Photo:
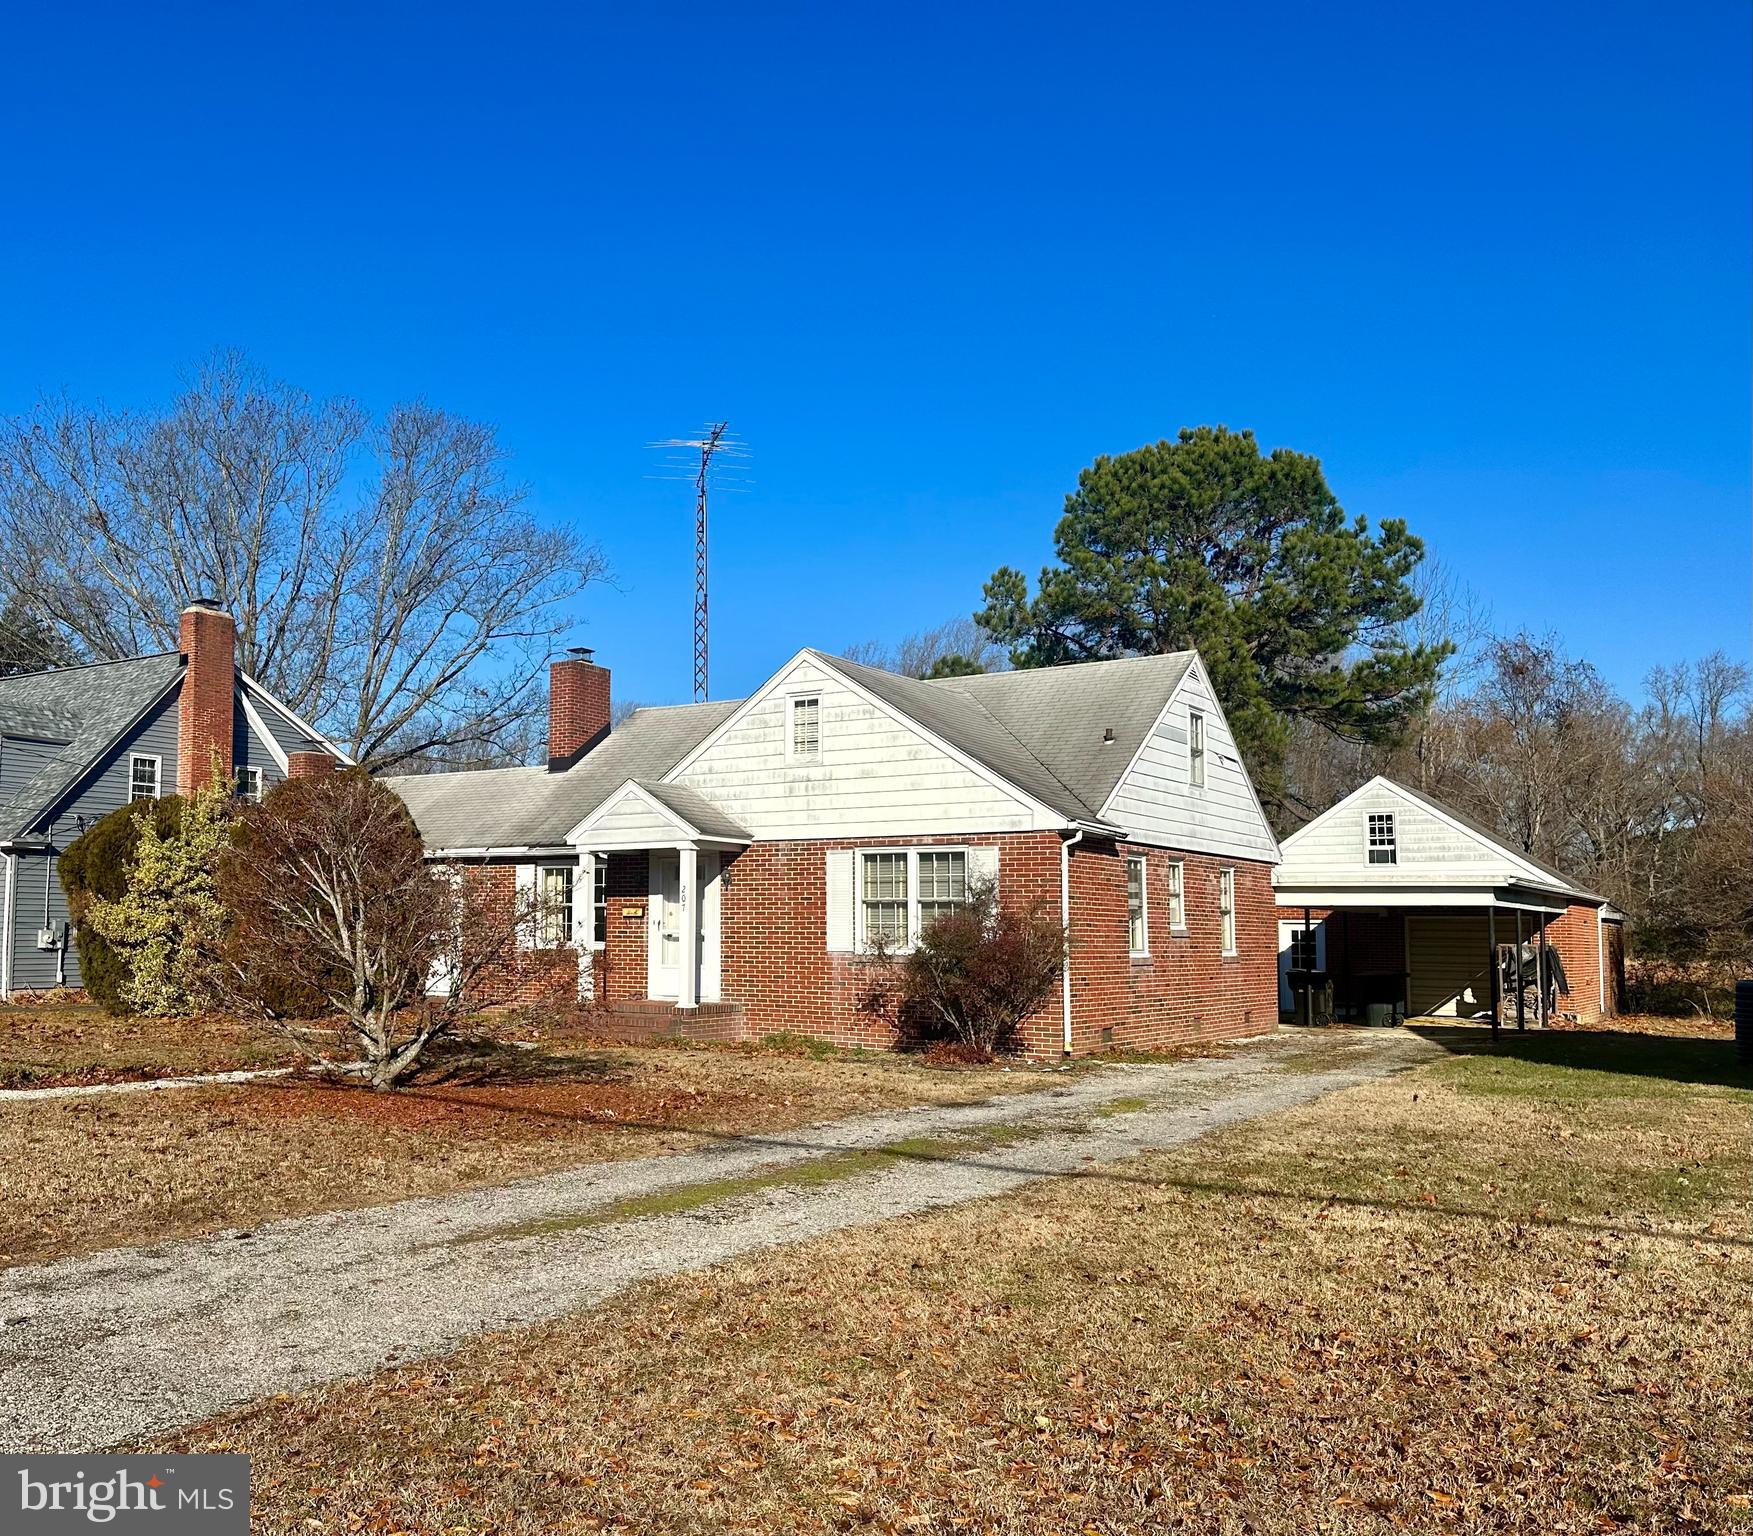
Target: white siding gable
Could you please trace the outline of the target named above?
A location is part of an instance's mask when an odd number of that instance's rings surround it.
[[[1256,860],[1275,860],[1278,850],[1224,717],[1201,666],[1192,665],[1104,809],[1104,815],[1126,828],[1135,841],[1178,849]],[[1203,713],[1205,729],[1205,782],[1202,788],[1190,784],[1189,717],[1192,712]]]
[[[596,846],[638,847],[653,844],[668,844],[687,834],[674,818],[654,807],[643,797],[635,794],[625,794],[592,819],[585,838]]]
[[[1284,884],[1317,885],[1329,882],[1363,882],[1384,885],[1449,881],[1499,881],[1526,875],[1489,842],[1441,816],[1384,780],[1370,782],[1286,841],[1279,877]],[[1371,812],[1394,814],[1398,861],[1393,865],[1369,863],[1366,850],[1367,818]]]
[[[805,654],[777,675],[669,778],[700,791],[759,839],[834,837],[874,838],[1035,829],[1062,825],[1051,813],[931,741],[923,732]],[[799,693],[819,696],[819,753],[808,760],[787,760],[788,701]]]

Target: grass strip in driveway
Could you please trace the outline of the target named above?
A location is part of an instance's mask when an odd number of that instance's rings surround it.
[[[1753,1401],[1746,1347],[1748,1093],[1724,1043],[1676,1047],[1557,1035],[1464,1054],[1175,1148],[953,1210],[847,1232],[647,1285],[571,1321],[486,1338],[449,1357],[263,1404],[162,1444],[254,1453],[258,1518],[264,1531],[605,1532],[1002,1531],[1011,1536],[1356,1532],[1709,1532],[1744,1529]]]

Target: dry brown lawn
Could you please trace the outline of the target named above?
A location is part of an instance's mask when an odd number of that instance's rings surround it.
[[[385,1095],[304,1077],[231,1085],[0,1105],[0,1264],[26,1262],[494,1183],[596,1161],[687,1149],[707,1135],[783,1130],[823,1119],[912,1104],[965,1102],[1043,1087],[1055,1079],[1031,1068],[939,1070],[902,1057],[815,1058],[750,1048],[602,1047],[559,1041],[532,1052],[461,1046],[413,1087]]]
[[[15,1089],[150,1078],[274,1066],[292,1062],[296,1053],[272,1034],[234,1020],[217,1017],[163,1019],[107,1016],[95,1003],[40,1001],[0,1006],[0,1088]]]
[[[262,1404],[166,1444],[253,1452],[259,1530],[439,1533],[969,1531],[1063,1536],[1144,1532],[1679,1532],[1743,1528],[1749,1464],[1747,1092],[1721,1042],[1552,1035],[1440,1064],[1162,1154],[970,1207],[847,1234],[656,1285],[564,1324],[486,1338],[452,1358]]]

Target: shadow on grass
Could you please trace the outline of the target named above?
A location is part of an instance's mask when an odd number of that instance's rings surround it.
[[[601,1084],[621,1081],[629,1075],[625,1063],[614,1060],[609,1053],[553,1054],[539,1048],[521,1049],[488,1039],[448,1039],[429,1047],[409,1088],[445,1086],[466,1087],[553,1084]]]
[[[1457,1056],[1492,1056],[1537,1066],[1597,1072],[1693,1085],[1753,1089],[1753,1068],[1737,1059],[1734,1041],[1676,1035],[1668,1036],[1609,1030],[1500,1031],[1495,1037],[1487,1024],[1448,1026],[1411,1025],[1409,1031]]]

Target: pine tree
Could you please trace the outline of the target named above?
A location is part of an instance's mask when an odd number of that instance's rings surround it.
[[[1399,519],[1384,520],[1373,535],[1365,518],[1350,520],[1328,486],[1318,459],[1282,448],[1262,457],[1252,432],[1217,427],[1182,429],[1177,438],[1097,461],[1080,474],[1055,534],[1058,564],[1044,568],[1032,599],[1023,573],[1004,566],[985,584],[986,607],[973,616],[1025,667],[1198,648],[1261,796],[1271,808],[1281,801],[1285,752],[1292,721],[1311,720],[1351,741],[1392,742],[1428,699],[1450,644],[1408,644],[1400,627],[1420,608],[1409,578],[1423,556],[1423,545]]]

